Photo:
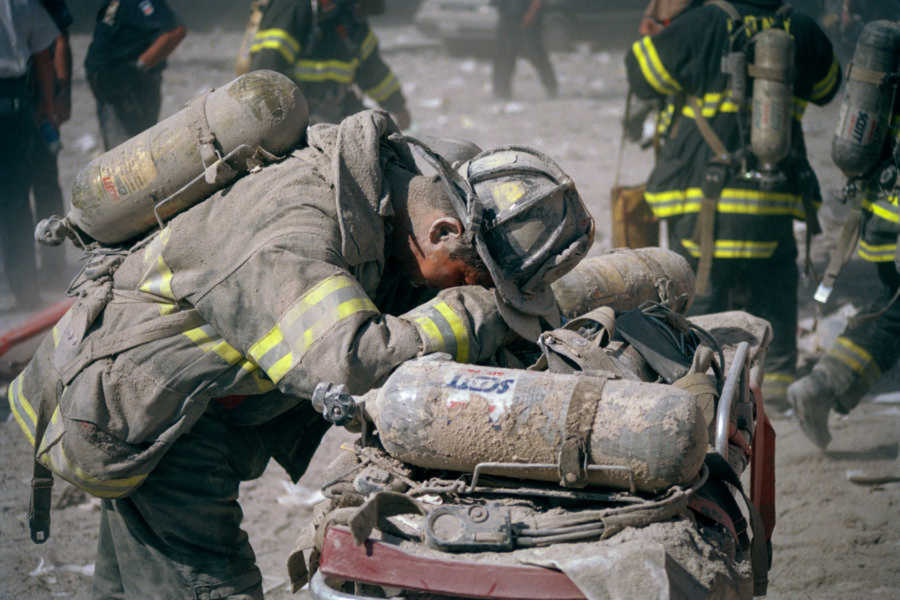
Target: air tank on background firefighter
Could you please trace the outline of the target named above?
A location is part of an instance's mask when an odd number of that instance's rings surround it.
[[[77,174],[72,190],[72,208],[65,218],[86,234],[105,244],[125,242],[157,225],[157,214],[163,220],[206,198],[229,183],[254,162],[264,162],[290,150],[303,138],[308,122],[308,105],[299,88],[287,77],[276,72],[261,70],[242,75],[224,86],[192,101],[182,110],[93,160]],[[230,160],[217,161],[231,153]]]
[[[767,182],[773,183],[784,180],[785,175],[778,171],[778,164],[788,156],[791,148],[791,136],[793,109],[794,51],[794,40],[785,30],[778,28],[768,28],[756,35],[754,39],[754,63],[748,67],[748,74],[752,77],[753,83],[750,135],[752,153],[757,158],[762,178],[761,182],[764,188]]]
[[[685,312],[693,298],[695,284],[693,271],[685,259],[673,251],[654,247],[633,250],[625,248],[613,249],[601,255],[584,259],[574,269],[551,285],[562,315],[569,320],[601,306],[609,306],[618,312],[632,310],[649,301],[665,303],[676,312]]]
[[[486,468],[486,473],[543,481],[561,481],[556,467],[571,427],[571,413],[588,415],[589,429],[585,432],[588,464],[607,468],[587,467],[588,484],[619,488],[653,492],[692,481],[700,470],[707,449],[708,435],[704,414],[692,394],[673,386],[626,380],[603,380],[587,375],[566,375],[547,372],[464,365],[448,361],[423,359],[402,364],[376,393],[366,398],[366,411],[376,424],[384,449],[398,460],[426,468],[470,472],[480,463],[516,463],[512,466]]]
[[[864,176],[878,164],[890,125],[891,111],[897,87],[896,75],[900,67],[900,27],[890,21],[881,20],[867,23],[858,40],[852,62],[849,68],[837,126],[832,143],[832,160],[848,178]]]

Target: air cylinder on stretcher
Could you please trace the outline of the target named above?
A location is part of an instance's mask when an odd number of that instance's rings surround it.
[[[570,411],[588,411],[589,419],[585,452],[587,485],[652,492],[690,483],[700,472],[708,444],[707,425],[702,411],[692,394],[671,385],[534,371],[465,365],[443,360],[423,359],[402,364],[378,391],[366,399],[366,411],[375,423],[385,450],[400,461],[430,469],[471,472],[481,463],[513,463],[514,473],[502,469],[486,472],[523,479],[560,482],[558,466],[565,442],[573,434]]]
[[[633,310],[648,302],[662,302],[677,312],[685,312],[693,299],[695,276],[688,262],[676,252],[655,247],[637,249],[619,248],[583,260],[568,273],[551,285],[562,316],[569,320],[601,306],[608,306],[619,312]]]

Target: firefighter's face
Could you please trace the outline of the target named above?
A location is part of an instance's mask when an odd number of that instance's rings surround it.
[[[436,212],[421,220],[413,226],[419,235],[409,235],[407,242],[412,261],[408,264],[408,274],[414,284],[432,288],[441,289],[462,285],[492,285],[489,274],[482,268],[474,263],[475,251],[464,251],[462,237],[464,228],[458,219]]]

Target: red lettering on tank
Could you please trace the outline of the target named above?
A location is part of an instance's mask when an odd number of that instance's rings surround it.
[[[111,176],[104,176],[101,180],[104,188],[112,200],[118,201],[120,197],[114,181]]]

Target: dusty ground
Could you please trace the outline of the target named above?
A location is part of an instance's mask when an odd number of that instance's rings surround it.
[[[835,440],[828,454],[817,452],[788,417],[776,416],[778,517],[770,597],[779,599],[900,598],[900,484],[861,487],[848,482],[847,473],[860,470],[876,474],[899,474],[900,377],[893,373],[881,384],[882,395],[868,401],[847,418],[831,420]],[[609,245],[608,192],[613,180],[625,86],[621,50],[575,53],[554,57],[561,83],[561,99],[547,102],[530,67],[520,64],[516,85],[517,101],[504,104],[493,102],[488,89],[489,65],[481,60],[449,58],[402,26],[380,30],[388,59],[404,83],[415,120],[414,130],[470,138],[484,146],[511,142],[536,146],[556,158],[574,178],[599,222],[598,249]],[[12,421],[0,424],[0,599],[88,598],[98,518],[97,505],[63,484],[56,485],[52,539],[40,547],[29,542],[25,514],[29,474],[27,444]],[[287,589],[284,563],[319,482],[325,478],[324,466],[342,438],[341,431],[331,432],[300,487],[291,487],[277,466],[241,488],[245,522],[263,571],[268,599],[293,598]],[[226,32],[190,35],[171,61],[165,78],[163,114],[171,114],[204,88],[228,82],[238,35]],[[77,35],[73,41],[76,64],[73,119],[63,127],[62,184],[68,189],[77,169],[98,152],[98,135],[93,102],[80,69],[88,39]],[[841,177],[829,163],[829,142],[837,107],[808,110],[806,126],[812,161],[826,189],[836,189]],[[650,156],[631,147],[626,152],[623,182],[640,182],[649,170]],[[859,300],[874,290],[861,268],[842,285],[841,293]],[[20,315],[6,315],[1,324],[10,326]],[[807,337],[808,347],[815,346],[814,337]]]

